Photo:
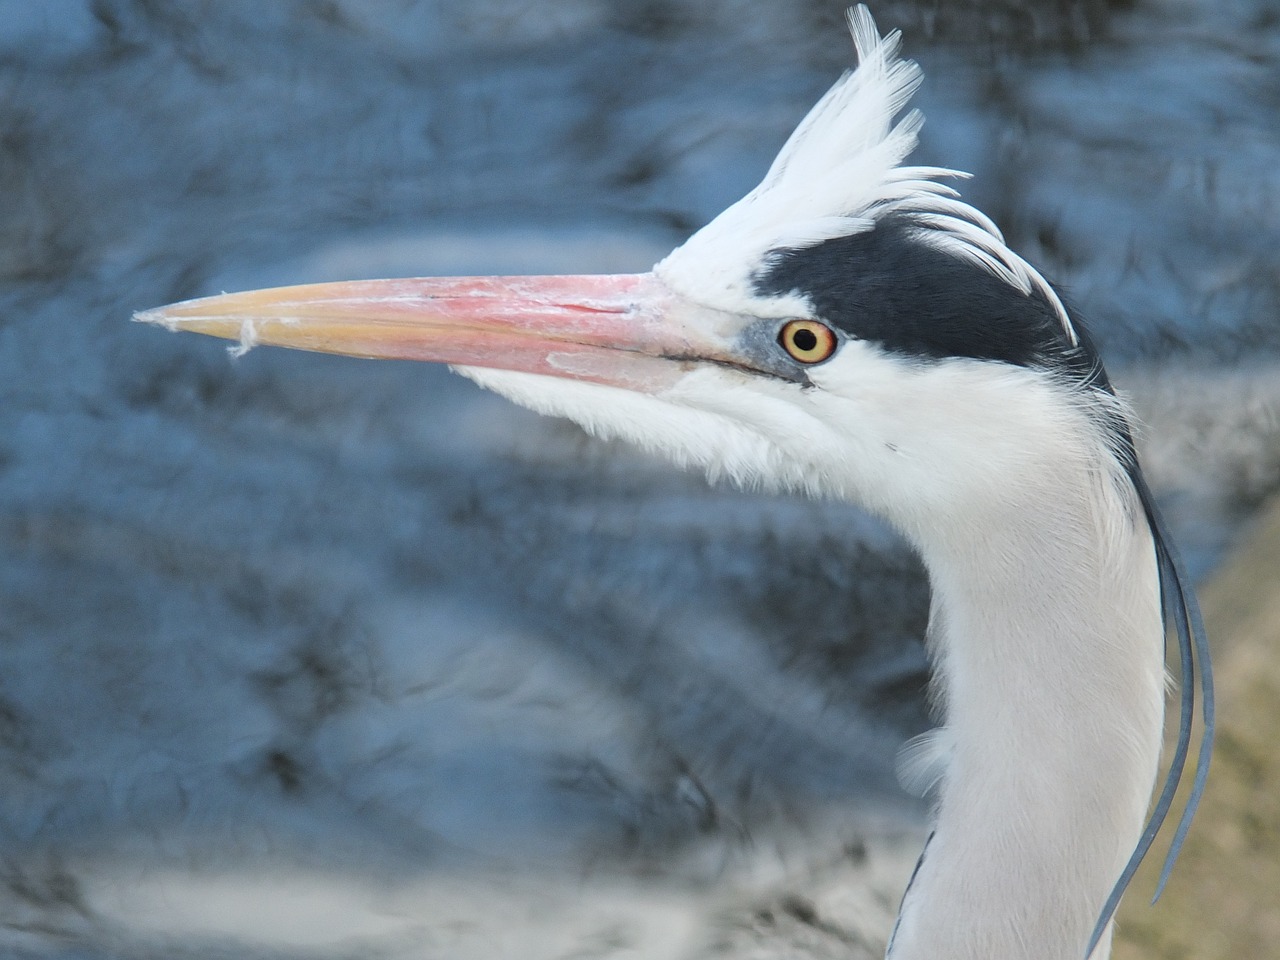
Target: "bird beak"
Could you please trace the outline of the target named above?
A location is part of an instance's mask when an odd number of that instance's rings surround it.
[[[426,278],[343,282],[274,288],[187,301],[138,313],[134,319],[239,341],[241,351],[260,344],[369,358],[418,360],[520,371],[608,384],[653,393],[671,384],[696,360],[715,359],[726,352],[726,340],[711,333],[705,324],[689,323],[698,310],[666,288],[652,273],[615,275]]]

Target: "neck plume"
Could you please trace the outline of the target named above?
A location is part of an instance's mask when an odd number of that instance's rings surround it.
[[[1009,482],[978,510],[957,511],[964,521],[946,520],[911,531],[929,569],[933,591],[930,641],[945,718],[946,771],[937,791],[935,828],[904,901],[889,955],[892,960],[1082,960],[1104,903],[1139,838],[1157,770],[1163,725],[1164,673],[1159,578],[1151,530],[1130,479],[1096,428],[1087,423],[1053,455],[1028,458]],[[1091,956],[1103,960],[1110,952],[1109,930]]]

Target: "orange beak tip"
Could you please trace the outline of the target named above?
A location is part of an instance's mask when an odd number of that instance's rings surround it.
[[[165,327],[173,331],[177,329],[176,323],[169,318],[161,307],[133,312],[132,318],[133,322],[146,323]]]
[[[232,357],[241,357],[259,344],[258,321],[250,318],[184,317],[175,314],[174,309],[177,305],[134,312],[133,321],[162,327],[172,332],[195,332],[237,342],[228,345],[227,350]]]

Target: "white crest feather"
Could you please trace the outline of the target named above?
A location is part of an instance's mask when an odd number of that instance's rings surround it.
[[[881,38],[868,8],[860,4],[847,13],[858,62],[855,70],[845,73],[814,106],[789,137],[759,185],[692,236],[654,268],[667,284],[690,298],[721,308],[761,313],[762,300],[753,288],[753,278],[767,265],[771,252],[806,247],[834,238],[874,229],[876,220],[893,213],[919,226],[921,240],[947,253],[982,267],[1023,293],[1038,292],[1050,304],[1073,345],[1078,339],[1064,305],[1045,279],[1006,244],[1000,231],[987,215],[959,199],[959,193],[938,178],[966,178],[969,174],[945,168],[901,165],[916,146],[924,115],[914,109],[894,123],[923,79],[918,63],[898,57],[901,35],[896,30]],[[765,305],[779,316],[791,315],[804,306],[791,298],[779,298]]]

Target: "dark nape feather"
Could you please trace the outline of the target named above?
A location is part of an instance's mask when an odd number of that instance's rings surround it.
[[[1085,952],[1086,959],[1091,955],[1118,906],[1120,900],[1166,819],[1182,777],[1190,747],[1195,705],[1196,666],[1199,665],[1203,729],[1192,788],[1166,857],[1152,902],[1158,900],[1173,868],[1205,789],[1212,754],[1215,725],[1215,705],[1211,657],[1207,635],[1194,590],[1149,488],[1135,460],[1130,465],[1130,476],[1144,509],[1155,545],[1166,628],[1171,613],[1178,641],[1181,678],[1179,733],[1173,758],[1160,795],[1139,841],[1104,906]]]
[[[891,954],[902,920],[902,911],[912,887],[925,861],[930,846],[936,835],[936,830],[932,830],[927,837],[923,848],[916,862],[900,900],[897,919],[891,932],[885,949],[886,957]]]

